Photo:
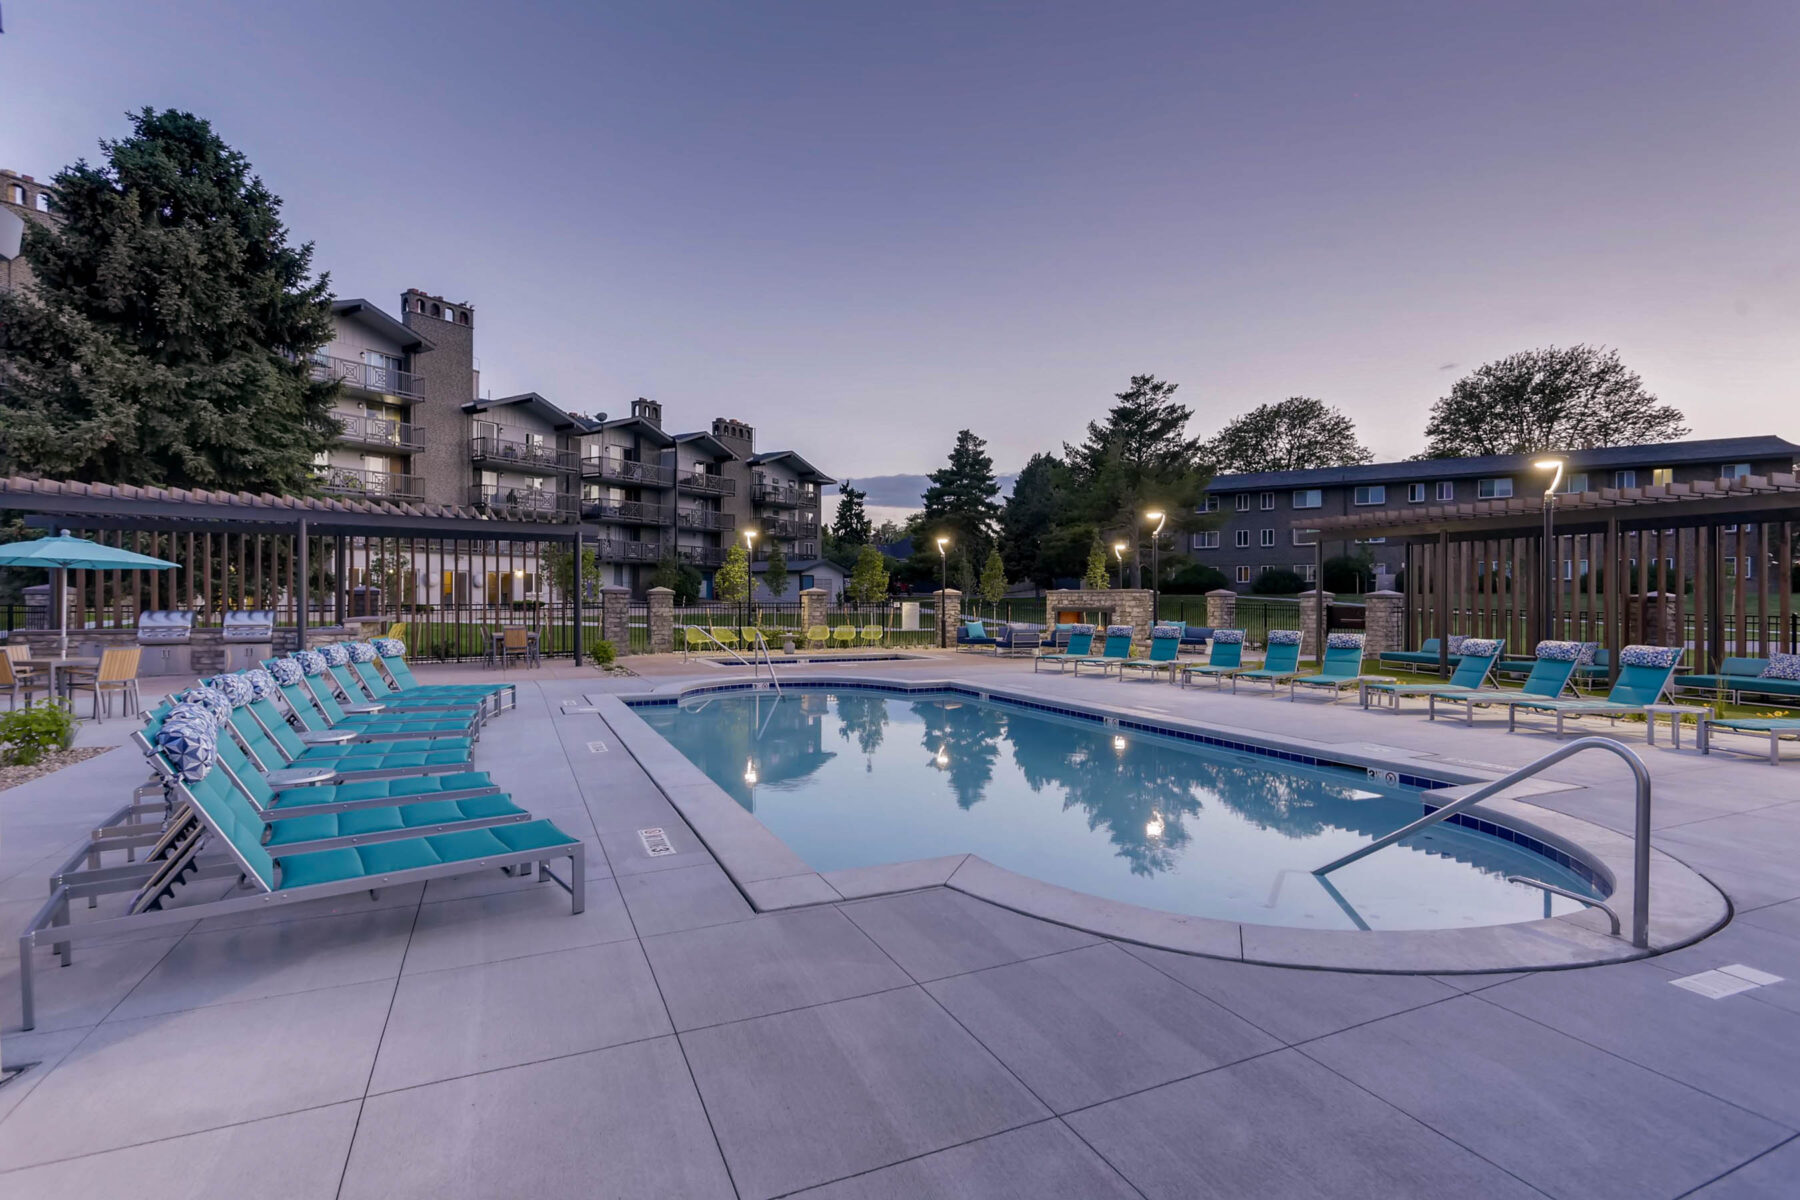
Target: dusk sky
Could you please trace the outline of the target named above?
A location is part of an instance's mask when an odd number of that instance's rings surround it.
[[[208,117],[281,197],[295,238],[312,241],[337,293],[395,306],[399,290],[413,285],[474,304],[483,389],[540,392],[572,410],[622,412],[638,394],[657,399],[683,429],[735,415],[843,479],[933,469],[963,425],[985,437],[1001,471],[1079,435],[1135,371],[1177,380],[1202,435],[1255,404],[1306,393],[1344,408],[1382,458],[1419,451],[1426,408],[1464,371],[1518,349],[1583,341],[1615,346],[1661,398],[1684,409],[1697,435],[1800,434],[1800,4],[1773,3],[1132,5],[227,3],[7,0],[0,52],[0,165],[44,177],[127,130],[126,109],[176,106]]]

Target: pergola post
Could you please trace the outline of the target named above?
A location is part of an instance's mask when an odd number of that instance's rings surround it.
[[[1616,683],[1620,667],[1619,661],[1623,646],[1622,616],[1624,599],[1623,587],[1626,562],[1618,519],[1609,516],[1605,535],[1608,561],[1604,574],[1604,607],[1609,664],[1608,668],[1609,686]]]
[[[584,662],[583,595],[585,584],[583,573],[583,548],[581,532],[578,527],[573,538],[572,583],[572,616],[573,620],[572,647],[577,666]],[[620,647],[619,652],[624,653],[624,647]]]
[[[1438,534],[1437,565],[1435,572],[1438,646],[1438,668],[1441,676],[1449,675],[1449,643],[1450,601],[1448,584],[1449,578],[1449,535],[1447,531]]]
[[[296,610],[297,650],[307,649],[308,613],[311,580],[307,522],[303,516],[298,522],[296,540],[297,575],[299,580]]]
[[[335,585],[334,589],[335,611],[335,624],[340,627],[344,625],[347,615],[347,538],[340,533],[335,539]]]

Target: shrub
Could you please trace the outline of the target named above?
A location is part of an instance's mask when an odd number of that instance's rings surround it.
[[[598,639],[589,645],[589,656],[594,665],[602,669],[610,669],[616,661],[617,653],[614,645],[609,639]]]
[[[1217,568],[1203,564],[1187,564],[1172,574],[1162,589],[1165,593],[1197,595],[1220,589],[1231,589],[1231,584],[1227,576]]]
[[[1256,576],[1251,585],[1252,593],[1260,595],[1293,595],[1308,590],[1308,586],[1298,573],[1284,568],[1272,567],[1264,570]]]
[[[1374,577],[1372,565],[1366,557],[1351,555],[1339,555],[1325,560],[1322,566],[1323,589],[1338,594],[1359,594],[1373,589]]]
[[[19,765],[28,765],[38,762],[45,752],[68,749],[73,740],[75,721],[71,707],[60,701],[51,701],[41,705],[10,711],[0,716],[0,762]]]

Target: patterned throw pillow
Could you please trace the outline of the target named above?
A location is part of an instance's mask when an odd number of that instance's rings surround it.
[[[333,643],[328,643],[320,646],[318,652],[324,659],[328,666],[334,667],[348,665],[350,658],[348,651],[342,644]]]
[[[1579,666],[1590,666],[1594,664],[1599,645],[1597,641],[1580,642],[1581,651],[1577,661]]]
[[[1620,660],[1621,666],[1645,667],[1659,669],[1666,669],[1674,665],[1678,658],[1680,652],[1678,648],[1643,645],[1628,645],[1622,650]]]
[[[304,675],[311,677],[316,677],[324,674],[327,668],[328,661],[320,652],[309,650],[301,650],[294,653],[291,657],[299,666]]]
[[[1483,639],[1470,637],[1463,639],[1458,653],[1462,655],[1477,658],[1490,657],[1499,654],[1502,643],[1496,639]]]
[[[1536,656],[1540,659],[1559,661],[1579,662],[1583,653],[1583,644],[1571,641],[1544,640],[1536,644]]]
[[[1274,630],[1269,632],[1266,643],[1271,646],[1278,645],[1300,645],[1302,641],[1302,633],[1297,630]]]
[[[1108,638],[1117,637],[1130,637],[1133,633],[1134,627],[1130,625],[1109,625],[1106,629],[1106,634]]]
[[[1448,640],[1448,654],[1453,655],[1458,655],[1462,653],[1462,646],[1469,639],[1464,635],[1451,635]]]
[[[396,638],[384,638],[372,639],[371,644],[378,655],[384,658],[396,658],[405,657],[406,649],[404,642]]]
[[[1759,673],[1762,678],[1796,681],[1800,681],[1800,654],[1772,653],[1769,657],[1768,665]]]
[[[248,704],[255,698],[251,683],[240,674],[230,673],[216,675],[207,680],[207,686],[225,696],[235,708]]]
[[[269,672],[275,682],[282,687],[299,686],[303,681],[304,673],[299,662],[291,658],[270,660]]]
[[[268,700],[275,696],[277,689],[276,680],[270,671],[259,667],[243,672],[242,677],[251,689],[251,700]]]
[[[1182,628],[1169,624],[1159,624],[1152,631],[1152,640],[1166,640],[1170,639],[1179,640],[1182,635]]]
[[[1242,644],[1245,639],[1245,631],[1240,629],[1218,629],[1213,631],[1212,640],[1217,644]]]
[[[1327,649],[1361,649],[1364,643],[1364,635],[1355,633],[1337,632],[1327,634]]]
[[[182,780],[192,782],[203,779],[217,758],[217,741],[218,725],[212,710],[200,703],[180,703],[165,716],[156,738],[158,748]]]
[[[1095,632],[1095,626],[1091,624],[1077,624],[1070,626],[1070,634],[1077,635],[1085,634],[1090,635]]]
[[[377,658],[377,654],[373,646],[362,642],[353,642],[345,645],[350,661],[354,663],[371,663]]]
[[[178,706],[185,704],[195,704],[203,706],[211,712],[216,724],[222,725],[230,720],[234,707],[231,701],[224,694],[205,685],[199,685],[186,690],[177,697]]]

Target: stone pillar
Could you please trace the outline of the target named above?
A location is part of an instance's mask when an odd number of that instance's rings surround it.
[[[1333,593],[1315,589],[1302,594],[1299,601],[1300,619],[1302,636],[1301,657],[1322,660],[1322,649],[1319,636],[1325,609],[1335,597]]]
[[[674,651],[674,591],[666,587],[653,587],[647,593],[650,653],[668,653]]]
[[[1392,590],[1378,590],[1365,594],[1365,653],[1372,659],[1384,652],[1404,650],[1404,595]]]
[[[1676,630],[1677,608],[1677,595],[1649,591],[1644,598],[1644,612],[1641,628],[1636,621],[1636,606],[1628,596],[1625,601],[1628,609],[1626,641],[1659,646],[1681,646],[1683,642]]]
[[[962,593],[956,589],[948,589],[933,593],[938,606],[937,628],[940,632],[940,646],[954,646],[957,629],[961,620],[961,607]]]
[[[601,636],[611,642],[617,655],[623,656],[629,653],[629,626],[628,607],[630,600],[630,589],[622,586],[607,586],[600,589],[601,597]]]
[[[1206,594],[1206,610],[1208,626],[1214,629],[1225,628],[1235,628],[1238,595],[1234,590],[1222,588],[1211,591]]]
[[[829,596],[827,589],[815,587],[801,590],[799,594],[801,610],[801,644],[804,644],[806,631],[814,627],[828,624],[827,607]]]

